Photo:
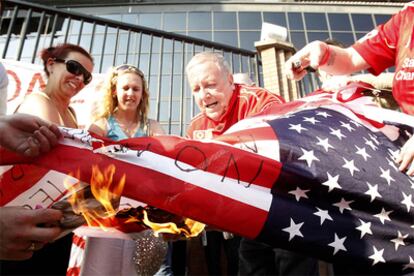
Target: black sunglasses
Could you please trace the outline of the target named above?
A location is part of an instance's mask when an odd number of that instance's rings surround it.
[[[74,60],[67,60],[56,58],[53,60],[56,62],[66,63],[66,69],[68,72],[77,76],[81,74],[83,75],[83,81],[85,85],[86,85],[91,82],[92,78],[92,77],[91,73],[86,70],[80,63]]]

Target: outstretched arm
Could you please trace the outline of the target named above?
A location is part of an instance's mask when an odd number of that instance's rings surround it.
[[[307,74],[306,68],[310,66],[314,69],[318,69],[319,68],[333,75],[345,75],[369,68],[369,64],[364,60],[354,48],[350,47],[345,49],[331,45],[329,45],[321,41],[313,41],[307,45],[290,58],[289,58],[285,64],[285,72],[289,79],[300,80]]]

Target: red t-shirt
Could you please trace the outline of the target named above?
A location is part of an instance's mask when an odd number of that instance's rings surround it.
[[[229,103],[229,107],[225,113],[221,117],[218,121],[212,120],[203,113],[196,115],[191,121],[187,133],[187,137],[199,140],[203,139],[212,138],[222,134],[225,131],[237,122],[245,118],[253,116],[263,112],[271,106],[280,104],[285,102],[282,98],[262,88],[235,84],[235,89]]]
[[[414,1],[406,4],[404,8],[398,13],[393,16],[389,21],[384,24],[379,26],[355,43],[353,47],[364,59],[371,67],[369,70],[372,74],[378,75],[387,68],[395,65],[395,74],[393,82],[393,96],[404,112],[409,114],[414,115]]]

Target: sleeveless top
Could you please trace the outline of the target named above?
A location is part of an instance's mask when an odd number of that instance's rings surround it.
[[[110,115],[107,121],[108,123],[107,129],[108,129],[106,137],[111,139],[112,140],[116,141],[131,138],[127,136],[119,125],[114,116]],[[142,126],[141,124],[132,138],[140,137],[147,136],[148,136],[146,129],[148,128],[146,125]]]

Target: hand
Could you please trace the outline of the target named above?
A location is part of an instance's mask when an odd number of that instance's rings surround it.
[[[0,145],[5,148],[27,156],[36,156],[42,153],[48,152],[57,142],[61,135],[57,126],[46,122],[34,116],[26,114],[12,114],[14,115],[0,117]]]
[[[31,210],[20,207],[0,207],[0,259],[5,260],[22,260],[31,258],[33,254],[33,251],[41,249],[46,243],[54,240],[61,232],[61,228],[55,226],[61,218],[62,214],[60,211],[51,209],[41,209]],[[47,225],[45,226],[38,226],[40,225]]]
[[[410,176],[414,176],[414,166],[413,162],[414,156],[414,136],[412,136],[404,145],[401,149],[400,153],[396,159],[396,161],[399,165],[399,170],[401,171],[405,171],[406,169],[406,174]]]
[[[325,59],[327,51],[329,51],[327,44],[321,41],[313,41],[307,45],[287,60],[284,66],[285,72],[288,78],[296,80],[301,80],[307,73],[306,68],[309,66],[316,70],[320,67],[322,61],[326,63]]]

